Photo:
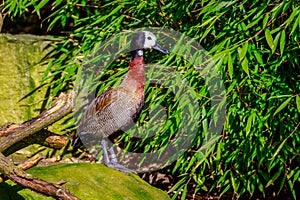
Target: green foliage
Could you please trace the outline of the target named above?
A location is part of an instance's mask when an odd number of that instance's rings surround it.
[[[43,18],[43,23],[50,31],[58,27],[69,30],[61,42],[53,44],[54,49],[45,59],[48,65],[43,81],[49,83],[53,95],[70,88],[82,61],[97,44],[112,35],[124,30],[145,27],[163,27],[173,29],[194,38],[208,51],[221,73],[226,88],[227,104],[226,122],[221,139],[204,154],[199,151],[211,113],[209,95],[199,73],[195,72],[193,66],[172,55],[162,60],[151,55],[152,61],[164,62],[173,67],[187,79],[199,96],[198,100],[202,107],[201,114],[203,118],[199,123],[199,136],[192,147],[173,164],[168,167],[177,181],[169,192],[175,200],[179,196],[184,200],[188,192],[195,193],[218,192],[220,196],[230,193],[234,197],[265,196],[287,194],[297,199],[296,189],[300,183],[300,133],[299,129],[300,101],[300,61],[299,57],[300,47],[300,7],[299,1],[226,1],[207,0],[197,1],[92,1],[78,0],[24,1],[3,1],[2,12],[5,17],[15,17],[26,14],[31,11],[42,17],[41,10],[45,7],[51,5],[53,10],[50,16]],[[176,102],[169,100],[170,94],[148,86],[147,91],[146,107],[141,115],[141,120],[147,117],[147,108],[163,99],[170,106],[168,122],[164,130],[166,134],[158,135],[148,144],[154,148],[158,144],[164,144],[177,130],[172,124],[176,122]],[[115,85],[116,78],[105,81],[109,85]],[[125,72],[123,68],[117,74],[119,79]],[[106,74],[111,75],[116,72],[112,67]],[[122,59],[121,63],[125,68],[127,63]],[[129,143],[129,148],[134,148],[134,144]]]

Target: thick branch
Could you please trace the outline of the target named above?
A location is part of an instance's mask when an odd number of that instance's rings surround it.
[[[13,151],[7,151],[11,146],[21,141],[35,133],[39,132],[41,130],[46,127],[62,118],[71,112],[74,106],[74,92],[70,91],[67,95],[62,93],[52,107],[42,113],[37,117],[24,123],[20,125],[14,125],[3,131],[0,131],[0,151],[7,155]]]
[[[43,158],[42,154],[38,153],[40,154],[37,154],[33,157],[29,158],[28,160],[23,163],[19,164],[18,167],[24,171],[26,171],[28,169],[37,165],[39,161],[43,159]],[[0,183],[1,183],[7,180],[8,179],[4,177],[2,173],[0,176]]]
[[[68,189],[66,189],[59,185],[52,183],[47,182],[37,178],[30,174],[29,174],[22,170],[18,167],[12,164],[13,163],[1,153],[0,154],[0,171],[3,175],[19,185],[29,188],[32,190],[45,195],[50,196],[51,196],[57,199],[68,200],[78,200],[78,198],[74,196],[70,193]]]
[[[60,149],[64,147],[67,143],[68,139],[68,137],[66,136],[55,134],[45,129],[43,129],[37,133],[29,136],[29,137],[24,138],[24,140],[20,141],[9,147],[3,152],[5,156],[6,155],[9,155],[15,152],[32,144],[38,144],[55,149]]]

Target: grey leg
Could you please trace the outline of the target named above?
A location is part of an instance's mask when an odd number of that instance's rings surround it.
[[[102,147],[103,151],[104,164],[105,163],[107,165],[111,164],[110,163],[107,151],[107,147],[105,139],[102,139],[101,142]]]
[[[111,156],[111,163],[114,164],[118,164],[118,161],[115,153],[114,150],[113,146],[112,145],[109,149]]]
[[[103,156],[105,165],[109,167],[113,168],[122,172],[128,174],[128,172],[136,173],[136,172],[127,168],[122,165],[119,164],[117,160],[116,155],[114,151],[113,146],[109,148],[109,151],[111,155],[111,160],[110,162],[109,157],[107,151],[107,144],[105,140],[106,139],[102,139],[101,143],[103,150]]]

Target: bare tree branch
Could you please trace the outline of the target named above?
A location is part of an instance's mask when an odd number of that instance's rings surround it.
[[[44,143],[54,147],[60,147],[66,144],[67,139],[63,136],[56,135],[44,130],[43,129],[62,118],[71,112],[74,106],[74,99],[75,95],[73,91],[72,91],[67,94],[61,94],[50,108],[39,115],[39,116],[20,125],[12,125],[7,127],[3,130],[0,130],[0,166],[1,180],[9,179],[21,186],[28,188],[39,193],[59,199],[66,200],[77,200],[78,198],[72,195],[68,190],[57,184],[51,183],[37,178],[32,175],[25,172],[24,170],[38,162],[39,158],[31,164],[26,164],[21,168],[14,165],[9,159],[4,156],[14,152],[19,149],[31,143]]]
[[[26,138],[38,132],[43,133],[42,129],[57,121],[65,116],[71,112],[74,106],[74,97],[75,95],[73,91],[72,91],[67,94],[62,93],[54,103],[52,107],[42,113],[37,117],[30,120],[20,125],[14,125],[10,126],[6,129],[0,131],[0,151],[6,155],[14,152],[10,149],[15,144],[22,141]]]
[[[19,164],[18,167],[25,171],[28,169],[37,165],[39,161],[43,159],[43,155],[40,153],[39,153],[34,156],[30,158],[23,163]],[[0,183],[1,183],[7,180],[8,179],[4,177],[2,173],[0,176]]]
[[[27,173],[18,167],[16,166],[7,158],[1,153],[0,154],[0,171],[3,175],[19,185],[25,187],[42,194],[53,197],[57,199],[66,200],[78,200],[78,198],[72,195],[68,190],[57,184],[51,183],[37,178],[32,175]]]
[[[68,141],[68,137],[63,135],[59,135],[51,132],[45,129],[43,129],[38,132],[27,137],[11,146],[6,149],[5,152],[2,152],[6,155],[9,155],[15,152],[32,144],[38,144],[55,149],[60,149],[64,147],[67,143]]]

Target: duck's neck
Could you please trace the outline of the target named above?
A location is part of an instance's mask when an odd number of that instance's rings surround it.
[[[141,50],[137,50],[132,52],[132,57],[130,62],[129,69],[126,76],[122,82],[121,84],[123,87],[127,87],[129,89],[133,92],[141,93],[143,94],[144,93],[145,77],[145,69],[144,64],[143,51]]]

